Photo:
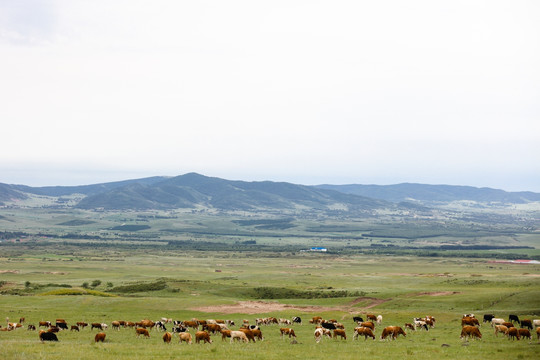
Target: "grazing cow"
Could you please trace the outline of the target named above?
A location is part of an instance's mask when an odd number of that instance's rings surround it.
[[[286,319],[284,318],[280,318],[279,320],[279,324],[288,325],[292,324],[291,323],[291,320]]]
[[[495,333],[494,331],[495,336],[498,336],[498,333],[506,334],[506,332],[508,329],[506,326],[502,325],[495,325]]]
[[[179,343],[182,343],[184,341],[189,344],[192,344],[192,337],[190,333],[186,332],[183,332],[179,334]]]
[[[429,328],[426,322],[422,320],[419,320],[415,319],[414,322],[414,330],[418,329],[416,328],[425,329],[427,331],[429,331]],[[462,323],[463,325],[463,322]]]
[[[49,321],[40,321],[39,323],[39,327],[45,327],[47,328],[51,326],[51,322]]]
[[[354,329],[354,333],[353,340],[354,340],[358,338],[358,336],[364,336],[365,338],[366,341],[368,337],[370,337],[374,340],[375,340],[375,336],[370,328],[364,327],[357,327]]]
[[[255,330],[252,330],[244,328],[240,328],[239,331],[241,331],[245,333],[249,341],[251,341],[255,342],[255,336],[253,332]]]
[[[172,334],[168,332],[165,332],[162,338],[165,343],[170,343],[172,338]]]
[[[60,331],[61,330],[57,327],[53,325],[51,325],[51,327],[46,331],[49,332],[56,333]]]
[[[231,330],[226,329],[228,330],[223,330],[221,331],[222,337],[222,341],[224,341],[228,336],[230,339],[231,335]]]
[[[79,332],[80,329],[79,328],[77,325],[72,325],[70,329],[70,331],[75,331]]]
[[[496,325],[501,325],[506,322],[504,319],[500,318],[493,318],[491,321],[491,326],[494,327]]]
[[[88,327],[88,323],[84,322],[77,322],[76,324],[82,329],[84,329],[87,325]]]
[[[27,328],[27,330],[31,330],[32,331],[36,330],[36,329],[35,325],[31,324],[29,324]]]
[[[227,320],[225,321],[226,325],[231,326],[235,326],[235,322],[232,320]]]
[[[518,330],[519,336],[522,338],[529,338],[527,339],[531,340],[531,334],[529,330],[530,329],[521,328],[519,329]]]
[[[532,323],[533,327],[540,327],[540,319],[536,319],[532,320]]]
[[[203,343],[212,343],[212,341],[208,332],[204,331],[197,331],[195,334],[195,341],[197,344],[201,342],[199,341],[203,341]]]
[[[355,316],[354,315],[353,320],[356,323],[360,323],[364,322],[364,319],[360,316]]]
[[[132,328],[136,326],[136,324],[135,323],[130,321],[126,321],[125,323],[125,327],[130,327]]]
[[[484,314],[483,317],[483,323],[490,322],[491,322],[492,319],[495,318],[495,315],[491,314]]]
[[[96,344],[98,342],[104,342],[105,340],[106,334],[102,332],[95,334],[95,340]]]
[[[341,337],[342,340],[346,340],[347,339],[346,335],[345,330],[341,329],[335,329],[333,333],[333,338],[337,339],[338,336]]]
[[[406,336],[406,334],[401,327],[397,326],[389,326],[384,328],[382,333],[381,335],[381,339],[385,339],[390,335],[391,335],[391,339],[394,340],[401,334],[401,335]]]
[[[230,343],[233,343],[236,338],[238,341],[242,341],[246,343],[249,342],[248,338],[244,332],[240,331],[231,331],[230,334],[231,334],[231,338]]]
[[[521,327],[524,328],[528,328],[530,330],[534,329],[533,328],[532,321],[529,319],[522,319],[520,323]]]
[[[375,322],[377,321],[377,317],[373,314],[367,314],[366,316],[367,320]]]
[[[144,328],[151,328],[155,326],[155,322],[152,321],[147,319],[145,319],[140,322],[141,323],[136,323],[136,325],[141,327]]]
[[[111,325],[113,330],[114,329],[115,329],[119,331],[120,330],[120,326],[121,326],[119,321],[112,321]]]
[[[163,317],[159,320],[163,323],[168,323],[172,322],[172,319],[170,318],[165,318]]]
[[[302,321],[301,317],[295,316],[293,316],[292,319],[292,323],[296,323],[302,325]]]
[[[49,332],[42,330],[40,330],[39,335],[39,337],[42,342],[47,341],[58,341],[58,339],[55,333]]]
[[[474,326],[477,325],[479,326],[480,325],[478,319],[473,317],[463,317],[461,321],[461,323],[462,327],[466,325]]]
[[[518,316],[513,314],[509,315],[509,321],[513,323],[513,322],[517,322],[519,324],[520,321]]]
[[[331,334],[330,330],[321,327],[317,327],[314,332],[314,336],[317,343],[320,342],[323,337],[326,336],[329,338],[331,338]]]
[[[19,323],[23,324],[25,321],[25,317],[20,317],[19,322]]]
[[[142,335],[147,338],[151,337],[150,336],[148,330],[145,328],[136,328],[136,334],[138,338],[141,334]]]
[[[322,317],[318,316],[314,316],[316,317],[312,317],[312,318],[309,322],[309,323],[314,324],[320,324],[322,321],[323,320]]]
[[[288,335],[289,338],[293,337],[296,338],[296,336],[294,330],[291,328],[280,328],[281,337],[282,337],[283,339],[284,335]]]
[[[329,330],[335,330],[336,328],[335,324],[333,322],[323,321],[321,324],[322,327]]]
[[[254,337],[255,338],[259,339],[261,341],[265,340],[264,339],[262,335],[262,333],[260,329],[253,329],[255,330],[251,330]]]
[[[67,330],[68,328],[67,323],[63,322],[58,322],[56,323],[56,327],[58,327],[58,328]]]
[[[513,339],[520,340],[520,335],[518,329],[514,327],[510,327],[512,328],[508,328],[507,332],[506,330],[506,335],[507,335],[509,339]]]
[[[95,328],[100,330],[104,330],[103,329],[102,323],[92,323],[91,326],[91,330],[93,330]]]
[[[214,334],[220,332],[221,332],[221,326],[218,324],[207,324],[209,323],[202,325],[202,330],[210,332]]]
[[[175,333],[182,333],[187,331],[187,328],[183,326],[179,325],[181,326],[173,326],[172,328],[172,332]]]
[[[375,327],[374,323],[370,321],[365,321],[367,322],[363,322],[359,324],[361,328],[362,327],[367,327],[371,329],[372,331],[376,328]]]
[[[466,325],[462,327],[462,329],[460,337],[461,339],[472,338],[477,338],[481,340],[482,336],[479,330],[476,326]]]
[[[382,315],[378,315],[377,318],[377,324],[381,324],[383,319]]]
[[[504,322],[500,325],[503,325],[509,328],[514,327],[515,327],[513,323],[511,322]]]
[[[414,331],[416,330],[414,325],[410,323],[405,323],[404,325],[405,329],[408,329]]]
[[[539,327],[537,328],[536,329],[537,339],[540,340],[540,327]]]
[[[164,323],[160,321],[156,321],[158,322],[155,322],[154,328],[160,331],[167,331],[167,330]]]
[[[185,327],[190,327],[198,331],[199,329],[199,322],[197,321],[184,321],[184,323],[183,323]]]

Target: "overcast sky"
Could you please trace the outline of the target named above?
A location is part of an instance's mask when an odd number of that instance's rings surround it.
[[[540,191],[540,1],[453,1],[358,1],[249,0],[241,1],[0,0],[0,182],[35,186],[86,184],[158,175],[177,175],[192,172],[229,179],[286,181],[301,184],[393,184],[403,182],[483,186],[513,191],[522,190]]]

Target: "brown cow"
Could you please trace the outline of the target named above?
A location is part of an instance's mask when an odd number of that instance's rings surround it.
[[[231,335],[231,330],[226,329],[222,329],[221,331],[222,337],[222,341],[224,341],[228,336],[230,339]]]
[[[502,325],[495,325],[495,331],[494,333],[497,337],[499,332],[503,334],[506,334],[506,332],[508,329],[506,326]]]
[[[255,339],[256,338],[260,340],[260,341],[264,340],[263,335],[262,337],[262,333],[260,329],[252,329],[251,331]]]
[[[51,322],[49,321],[40,321],[39,324],[38,328],[39,327],[49,327],[51,326]]]
[[[96,328],[100,330],[103,330],[102,324],[100,323],[92,323],[91,325],[91,329],[92,331],[95,327]]]
[[[537,339],[540,340],[540,327],[537,327],[536,329]]]
[[[405,329],[408,329],[412,331],[415,331],[415,328],[413,324],[409,323],[405,323],[404,325]]]
[[[316,324],[320,324],[322,321],[323,320],[322,317],[318,316],[314,316],[316,317],[312,317],[312,318],[309,322],[309,323]]]
[[[221,332],[221,326],[217,324],[205,323],[207,324],[202,325],[202,329],[214,334],[220,332]]]
[[[527,339],[531,340],[531,334],[529,330],[529,329],[524,328],[520,328],[519,330],[518,328],[519,336],[522,338],[529,338]]]
[[[112,327],[112,329],[117,329],[119,332],[120,328],[121,325],[119,321],[112,321],[111,325]]]
[[[126,327],[130,327],[132,328],[136,326],[136,324],[135,323],[130,321],[126,321],[125,324]]]
[[[212,343],[212,341],[208,332],[204,331],[197,331],[195,334],[195,339],[196,343],[200,343],[201,339],[203,342],[204,343]]]
[[[463,317],[461,321],[461,323],[462,327],[467,325],[469,326],[473,326],[478,325],[479,327],[479,323],[478,319],[477,319],[473,317]]]
[[[283,339],[284,335],[288,335],[289,338],[293,337],[297,338],[296,337],[294,330],[291,328],[280,328],[281,337],[282,337]]]
[[[98,342],[104,342],[105,340],[106,334],[102,332],[95,334],[95,340],[96,344]]]
[[[252,330],[243,328],[240,328],[239,331],[241,331],[245,333],[247,338],[248,338],[248,341],[251,341],[256,342],[255,337]]]
[[[462,329],[460,337],[461,339],[468,338],[477,338],[481,340],[482,336],[479,330],[476,326],[466,325],[462,327]]]
[[[509,339],[513,339],[520,340],[520,335],[518,329],[514,327],[510,327],[506,332],[506,336],[507,335]]]
[[[342,340],[346,340],[347,339],[346,335],[345,330],[341,329],[335,329],[333,333],[334,340],[335,338],[336,340],[338,336],[341,337]]]
[[[367,327],[371,329],[373,331],[375,328],[375,326],[373,322],[369,321],[365,322],[363,322],[359,324],[361,328],[362,327]]]
[[[172,337],[171,333],[167,332],[166,331],[162,338],[165,343],[170,343],[172,338]]]
[[[189,344],[192,344],[192,338],[191,334],[187,332],[182,332],[184,333],[179,333],[179,341],[181,344],[183,340],[184,341]]]
[[[76,324],[78,325],[76,326],[80,326],[78,327],[84,329],[84,327],[88,326],[88,323],[84,322],[78,322]]]
[[[140,322],[141,323],[136,323],[137,325],[143,328],[152,328],[155,324],[156,323],[152,321],[147,319],[145,319]]]
[[[79,327],[76,325],[71,325],[70,331],[74,331],[74,330],[78,332],[79,332]]]
[[[190,327],[196,330],[200,329],[199,328],[199,322],[197,321],[184,321],[184,326],[186,327]]]
[[[136,334],[138,338],[140,335],[144,335],[144,337],[149,338],[150,336],[148,330],[144,328],[136,328]]]
[[[513,323],[511,322],[504,322],[500,325],[503,325],[507,327],[508,328],[515,327]]]
[[[389,326],[384,328],[382,333],[381,335],[381,339],[385,339],[390,335],[391,335],[391,339],[394,340],[401,334],[401,335],[406,336],[406,334],[401,327],[397,326]]]
[[[366,317],[369,320],[376,322],[377,320],[377,316],[376,316],[373,314],[367,314]]]
[[[364,327],[357,327],[354,329],[354,333],[353,340],[358,338],[358,336],[364,336],[365,338],[366,341],[368,337],[370,337],[374,340],[375,340],[375,336],[370,328]]]

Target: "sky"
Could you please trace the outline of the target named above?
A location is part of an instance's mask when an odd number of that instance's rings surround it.
[[[394,184],[406,182],[490,187],[511,191],[540,191],[540,1],[410,0],[346,1],[248,0],[244,1],[30,0],[0,0],[0,183],[37,186],[89,184],[159,175],[174,176],[192,172],[234,180],[256,181],[267,180],[307,184]]]

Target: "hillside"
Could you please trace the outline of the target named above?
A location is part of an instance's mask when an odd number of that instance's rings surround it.
[[[358,184],[340,185],[318,185],[317,188],[322,189],[333,190],[345,193],[369,197],[379,199],[396,203],[413,200],[425,203],[444,202],[461,201],[465,200],[490,203],[494,202],[520,204],[529,202],[540,201],[540,194],[532,192],[508,192],[501,190],[489,188],[479,188],[468,186],[432,185],[409,183],[392,185],[362,185]]]

